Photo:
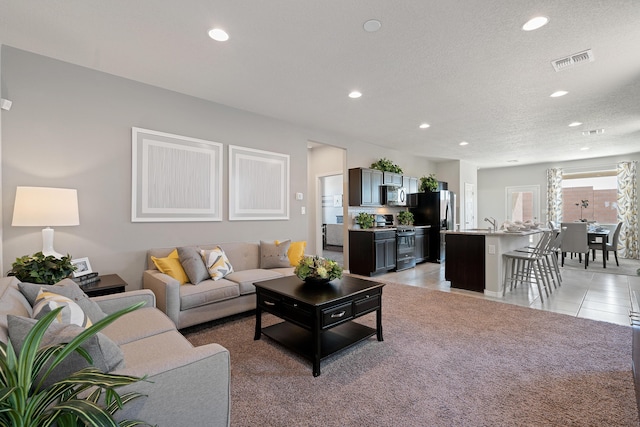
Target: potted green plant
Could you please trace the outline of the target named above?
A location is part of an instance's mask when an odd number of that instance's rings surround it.
[[[75,351],[92,364],[91,356],[80,346],[88,339],[121,316],[142,306],[144,301],[132,306],[113,313],[84,330],[68,343],[55,344],[39,347],[48,328],[63,307],[58,307],[40,319],[27,334],[18,356],[10,340],[7,344],[0,342],[0,425],[5,426],[35,427],[56,425],[60,427],[85,425],[100,426],[124,426],[149,425],[141,421],[124,420],[117,424],[112,415],[126,403],[143,395],[134,392],[119,395],[114,388],[137,382],[145,378],[105,373],[94,367],[87,367],[45,387],[42,383],[62,361]]]
[[[59,258],[50,255],[46,257],[42,252],[38,252],[31,256],[27,255],[16,259],[7,275],[17,277],[20,281],[41,284],[54,284],[65,278],[69,277],[76,268],[71,262],[71,255]]]
[[[374,223],[375,217],[373,214],[371,214],[364,212],[359,212],[355,219],[356,224],[357,224],[363,229],[367,229],[372,227]]]
[[[414,219],[413,213],[412,213],[408,211],[402,211],[397,214],[398,223],[401,225],[413,225]]]
[[[430,191],[433,192],[437,191],[438,187],[438,182],[436,178],[434,173],[431,174],[427,176],[423,176],[420,178],[420,182],[419,191],[422,192]]]
[[[371,164],[371,169],[375,169],[387,172],[391,172],[399,174],[402,174],[403,172],[402,168],[392,162],[392,161],[385,158],[382,158],[377,161]]]

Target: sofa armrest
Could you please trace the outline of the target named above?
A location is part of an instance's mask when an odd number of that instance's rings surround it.
[[[156,303],[155,294],[149,290],[143,289],[141,290],[131,291],[95,297],[90,298],[97,303],[106,314],[110,314],[119,310],[130,306],[142,301],[146,303],[143,307],[155,307]]]
[[[180,283],[173,278],[157,270],[146,270],[143,274],[143,288],[152,290],[156,298],[156,306],[161,310],[177,325],[179,325],[180,301]]]
[[[209,344],[194,348],[172,361],[171,366],[157,366],[149,357],[149,365],[115,371],[120,374],[140,376],[150,374],[146,380],[117,389],[120,394],[131,391],[135,391],[148,396],[128,403],[114,415],[117,420],[130,419],[139,419],[160,426],[177,426],[181,425],[200,426],[230,426],[230,358],[228,350],[217,344]]]

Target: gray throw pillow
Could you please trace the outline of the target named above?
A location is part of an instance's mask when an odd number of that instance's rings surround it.
[[[289,240],[286,240],[278,242],[280,243],[260,241],[261,261],[260,266],[265,269],[272,268],[289,267],[291,266],[287,254],[291,241]]]
[[[194,285],[211,278],[200,253],[200,249],[195,247],[177,247],[180,262],[190,281]]]
[[[98,333],[85,341],[81,347],[87,351],[93,360],[93,364],[91,365],[81,356],[76,352],[72,353],[58,366],[54,370],[44,383],[45,387],[63,379],[87,366],[93,366],[105,373],[111,372],[116,369],[124,368],[124,354],[117,344],[102,333]],[[9,336],[17,354],[19,354],[27,334],[38,320],[19,316],[7,315]],[[41,343],[41,347],[49,345],[69,342],[85,329],[76,325],[52,323],[46,331]]]
[[[19,288],[21,292],[29,302],[32,307],[34,306],[40,289],[45,289],[46,292],[50,292],[62,295],[76,302],[93,323],[103,319],[106,315],[102,310],[98,304],[91,300],[73,280],[69,279],[64,279],[54,285],[47,285],[28,283],[24,282],[18,284]]]

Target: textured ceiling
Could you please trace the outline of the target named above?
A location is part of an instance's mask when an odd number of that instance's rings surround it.
[[[0,43],[105,72],[305,126],[338,132],[351,138],[420,155],[436,160],[461,159],[483,168],[624,154],[640,151],[640,1],[630,0],[565,0],[561,1],[509,0],[324,0],[320,1],[254,0],[135,0],[0,0]],[[595,60],[556,73],[550,61],[591,48]],[[526,33],[519,28],[531,17],[541,14],[550,17],[548,26]],[[224,28],[231,36],[227,43],[213,42],[206,33],[213,26]],[[382,28],[376,33],[364,32],[362,25],[367,19],[381,20]],[[354,88],[364,92],[361,99],[351,100],[346,95]],[[603,135],[583,136],[581,131],[605,128]],[[567,96],[550,99],[549,95],[560,88],[570,92]],[[567,127],[574,120],[584,123],[577,128]],[[418,129],[421,122],[431,123],[430,129]]]

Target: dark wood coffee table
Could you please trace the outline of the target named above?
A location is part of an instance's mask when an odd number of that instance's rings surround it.
[[[375,335],[378,341],[383,341],[382,322],[382,292],[383,284],[368,280],[347,276],[323,285],[306,284],[294,275],[255,283],[257,300],[255,335],[254,339],[259,340],[263,334],[313,362],[313,376],[320,376],[320,362],[326,357]],[[261,328],[261,315],[264,310],[286,321],[265,328]],[[376,329],[366,326],[351,320],[376,311]]]

